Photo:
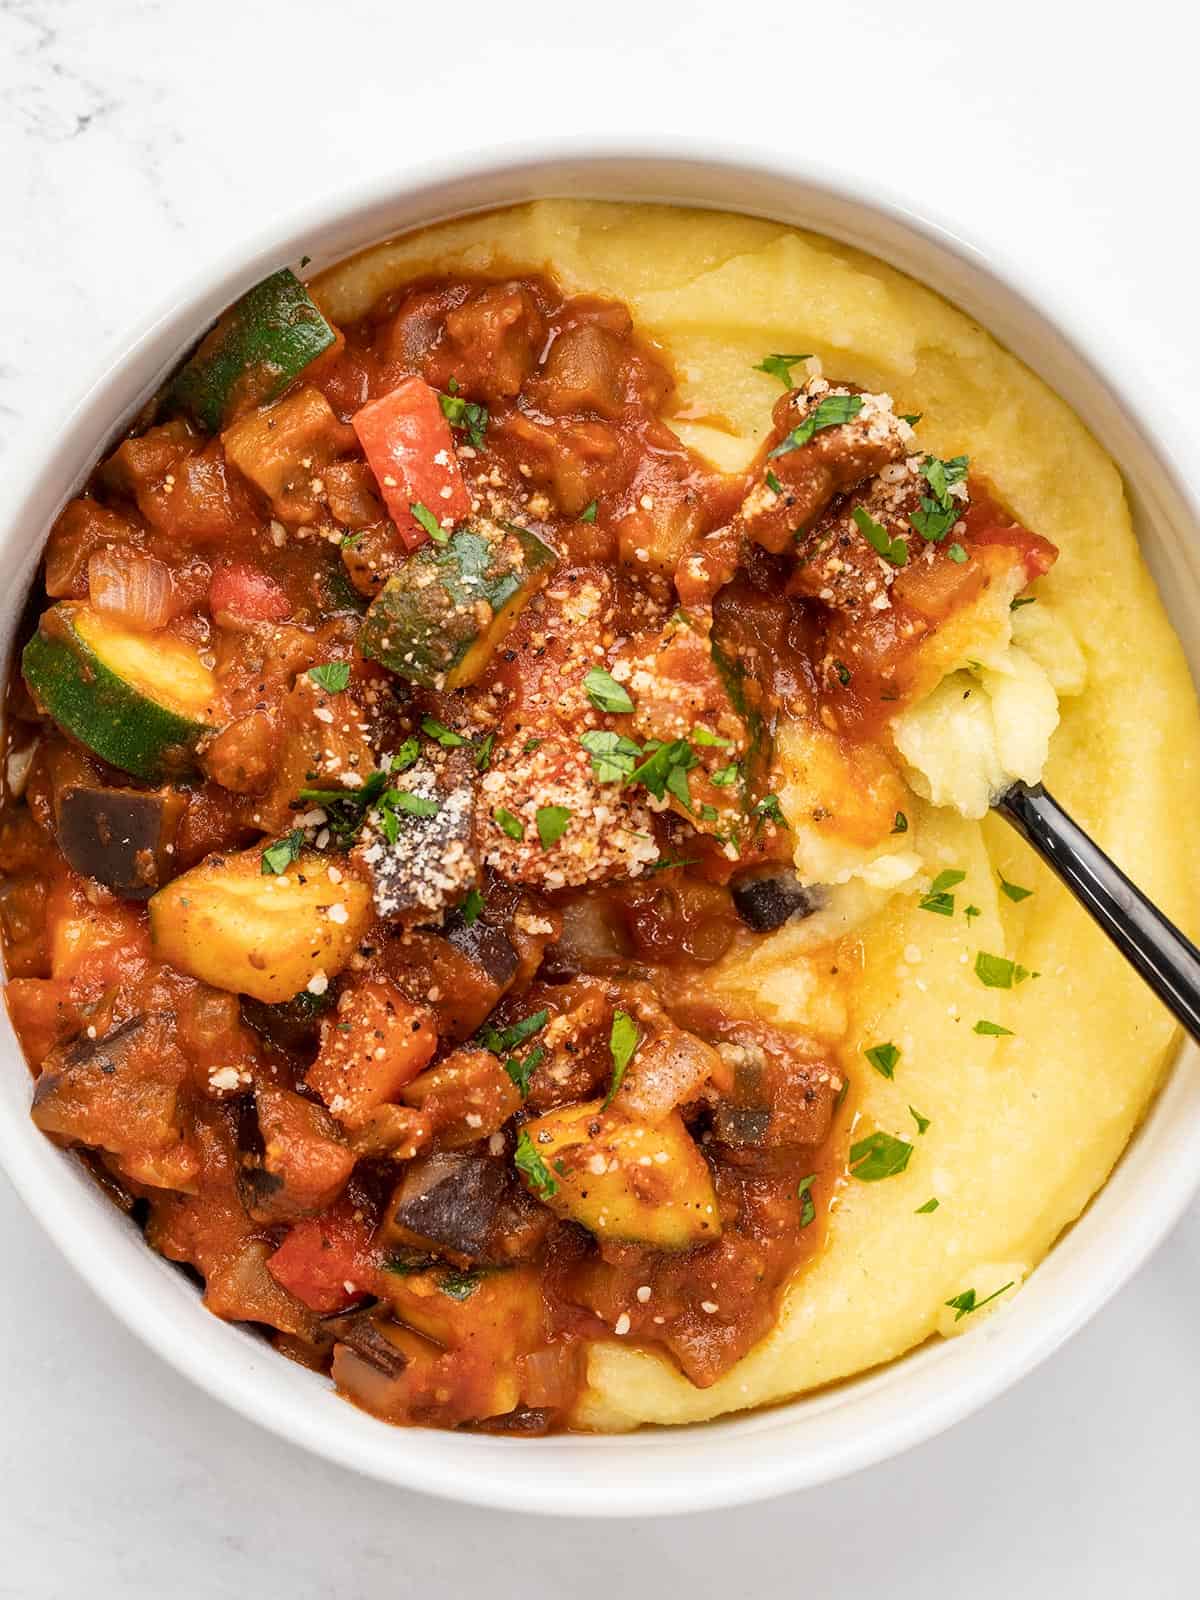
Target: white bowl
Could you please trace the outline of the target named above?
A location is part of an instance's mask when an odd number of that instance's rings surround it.
[[[31,1084],[9,1023],[0,1023],[0,1160],[33,1213],[92,1288],[157,1353],[241,1413],[322,1456],[394,1484],[482,1505],[559,1514],[646,1516],[738,1504],[825,1481],[895,1454],[965,1417],[1049,1355],[1126,1281],[1181,1215],[1200,1178],[1200,1052],[1190,1045],[1108,1184],[1006,1309],[963,1338],[932,1344],[877,1371],[791,1404],[711,1424],[609,1437],[569,1436],[524,1440],[390,1427],[340,1400],[325,1379],[285,1360],[256,1337],[208,1314],[186,1277],[153,1253],[73,1159],[46,1141],[29,1120]],[[1026,264],[1002,266],[877,186],[843,181],[797,160],[681,144],[651,149],[562,143],[414,169],[277,226],[216,264],[155,316],[53,426],[41,427],[23,455],[7,463],[0,514],[0,628],[6,655],[50,523],[109,440],[153,391],[199,332],[224,306],[270,271],[307,253],[315,270],[388,235],[464,212],[547,195],[663,201],[756,214],[817,230],[870,251],[944,293],[1021,356],[1074,407],[1123,469],[1143,547],[1195,669],[1200,662],[1200,585],[1194,565],[1195,497],[1175,471],[1158,416],[1152,428],[1138,399],[1155,388],[1104,370],[1102,330],[1074,330],[1064,305],[1071,274],[1045,285]]]

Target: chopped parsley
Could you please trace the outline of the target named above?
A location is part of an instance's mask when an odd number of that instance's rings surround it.
[[[764,357],[762,362],[754,366],[753,370],[760,371],[779,380],[785,389],[791,391],[795,386],[791,377],[791,367],[811,358],[810,352],[803,354],[770,354]]]
[[[698,758],[686,739],[678,739],[666,744],[648,740],[643,752],[645,758],[629,776],[629,783],[641,783],[659,800],[668,792],[680,800],[688,810],[692,810],[688,774],[698,763]]]
[[[695,745],[703,747],[732,748],[733,744],[732,740],[722,737],[701,726],[697,725],[691,730],[690,739]]]
[[[974,1023],[973,1032],[978,1035],[995,1036],[1012,1036],[1012,1030],[990,1021],[982,1019]]]
[[[662,857],[648,865],[644,870],[648,873],[653,873],[685,867],[698,863],[700,858],[674,858]]]
[[[329,693],[338,693],[346,689],[350,679],[351,668],[348,662],[339,661],[322,664],[308,669],[308,677]]]
[[[594,498],[584,509],[580,514],[578,520],[583,523],[595,523],[597,515],[598,503]]]
[[[892,565],[904,566],[908,559],[908,545],[903,538],[893,538],[883,526],[872,518],[863,506],[857,505],[852,508],[852,517],[860,531],[874,550]]]
[[[912,1144],[880,1130],[851,1145],[849,1155],[849,1164],[851,1175],[863,1182],[879,1181],[904,1172],[913,1151]]]
[[[360,789],[350,790],[307,788],[300,790],[298,799],[306,803],[321,807],[326,813],[327,825],[332,836],[342,847],[348,848],[358,834],[368,811],[379,799],[387,784],[387,770],[395,770],[396,760],[394,756],[389,768],[372,773]]]
[[[811,1174],[800,1180],[797,1189],[797,1197],[801,1203],[801,1209],[799,1223],[800,1228],[805,1228],[815,1220],[816,1210],[811,1193],[812,1186],[816,1180],[816,1174]]]
[[[490,732],[479,742],[476,748],[474,763],[477,771],[483,772],[488,769],[496,736],[495,732]]]
[[[833,666],[837,677],[842,686],[848,686],[852,681],[852,673],[845,663],[839,659],[833,660]]]
[[[479,1031],[477,1038],[482,1047],[496,1055],[505,1055],[513,1051],[545,1027],[549,1019],[548,1010],[542,1009],[502,1029],[497,1029],[493,1024],[487,1024]]]
[[[559,841],[566,832],[571,815],[570,809],[562,806],[551,805],[539,807],[536,812],[535,820],[539,838],[544,848],[549,848]]]
[[[452,378],[450,382],[450,392],[439,396],[441,409],[451,427],[465,431],[472,448],[479,449],[483,447],[485,434],[489,421],[489,413],[485,406],[468,401],[459,394],[457,382]]]
[[[524,838],[524,824],[509,809],[498,807],[493,810],[493,820],[503,833],[513,840],[519,841]]]
[[[970,458],[961,456],[945,461],[928,454],[921,468],[931,493],[920,497],[920,509],[910,514],[909,521],[916,532],[929,542],[941,542],[960,518],[962,507],[950,492],[950,488],[966,479]],[[951,559],[959,562],[966,561],[966,553],[959,544],[950,548]]]
[[[387,773],[398,774],[407,770],[419,759],[420,747],[416,737],[408,737],[398,749],[389,756],[385,757],[381,763],[381,770]]]
[[[421,730],[445,749],[454,748],[466,745],[468,740],[432,716],[424,716],[421,721]]]
[[[640,1036],[634,1019],[622,1009],[616,1009],[613,1014],[609,1043],[612,1066],[612,1072],[609,1089],[603,1102],[602,1110],[610,1105],[623,1083],[628,1066],[640,1043]]]
[[[966,872],[955,869],[948,869],[938,874],[934,879],[928,892],[921,897],[918,903],[919,908],[936,914],[953,917],[955,906],[955,896],[948,892],[965,879]]]
[[[1014,1285],[1015,1280],[1011,1280],[982,1300],[977,1300],[975,1288],[971,1288],[945,1302],[945,1306],[956,1310],[955,1323],[959,1321],[965,1316],[978,1310],[998,1297]]]
[[[534,737],[526,740],[522,747],[522,754],[529,754],[535,752],[541,745],[544,741],[539,738]]]
[[[1033,891],[1010,882],[1004,878],[1003,873],[998,873],[1001,890],[1011,902],[1017,903],[1031,896]]]
[[[788,827],[777,796],[773,794],[768,794],[759,801],[755,808],[755,814],[785,828]]]
[[[953,542],[948,548],[947,552],[949,559],[957,564],[964,564],[968,558],[968,554],[964,546],[957,542]]]
[[[929,1199],[922,1205],[916,1209],[914,1214],[918,1215],[931,1213],[937,1210],[939,1206],[939,1200],[935,1197]]]
[[[1010,604],[1010,610],[1016,610],[1028,605],[1036,603],[1036,597],[1032,596],[1018,596],[1013,599]]]
[[[925,1117],[921,1114],[913,1107],[909,1105],[908,1109],[915,1122],[919,1136],[923,1136],[931,1124],[931,1119]]]
[[[632,740],[609,730],[590,730],[581,735],[579,742],[591,757],[593,773],[598,783],[620,783],[629,779],[642,752],[639,746]]]
[[[540,1045],[531,1050],[522,1061],[514,1056],[508,1056],[503,1063],[506,1072],[523,1097],[527,1097],[533,1073],[544,1058],[546,1051]]]
[[[439,809],[438,801],[398,789],[390,789],[379,798],[377,812],[380,828],[389,845],[395,845],[399,839],[402,815],[426,818],[435,815]]]
[[[909,824],[906,815],[903,811],[896,811],[891,834],[902,834],[908,831]]]
[[[535,1147],[527,1131],[522,1128],[513,1157],[516,1170],[523,1175],[530,1187],[539,1198],[548,1199],[558,1192],[558,1184],[544,1160]]]
[[[740,774],[740,766],[735,761],[713,772],[710,776],[710,782],[717,787],[729,787],[738,781]]]
[[[971,904],[964,908],[964,915],[969,925],[970,921],[982,914],[980,908]]]
[[[1028,970],[1006,958],[980,951],[977,955],[975,966],[976,974],[984,985],[991,988],[1010,989],[1031,975]]]
[[[864,402],[861,396],[831,394],[822,399],[819,403],[787,437],[769,453],[768,459],[773,459],[809,443],[817,431],[849,422],[862,410]]]
[[[302,852],[305,842],[304,829],[297,828],[291,831],[284,837],[263,849],[261,860],[261,875],[280,875]]]
[[[784,493],[784,490],[781,482],[773,470],[768,469],[765,474],[765,481],[768,488],[776,495],[782,497]]]
[[[432,540],[438,543],[446,543],[449,537],[447,532],[443,529],[435,516],[423,502],[417,501],[410,503],[409,510],[413,517]]]
[[[468,927],[473,925],[478,919],[484,906],[484,897],[478,888],[472,888],[464,898],[459,908],[464,922]]]
[[[900,414],[900,419],[911,426],[916,426],[922,419],[924,413],[908,413],[906,414]]]
[[[900,1058],[901,1053],[894,1043],[889,1042],[864,1049],[864,1055],[877,1072],[887,1079],[893,1079],[895,1066]]]
[[[616,714],[630,714],[634,709],[633,703],[625,688],[604,669],[595,666],[587,674],[583,681],[583,686],[593,706],[600,711]]]

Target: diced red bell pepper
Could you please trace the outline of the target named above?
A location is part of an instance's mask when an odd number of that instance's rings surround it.
[[[442,412],[437,392],[421,378],[409,377],[389,393],[363,407],[351,419],[389,513],[406,548],[413,551],[430,538],[412,507],[421,506],[443,527],[457,523],[469,513],[472,504],[455,453],[450,426]]]
[[[371,1235],[367,1224],[343,1201],[321,1216],[295,1222],[282,1244],[267,1260],[267,1268],[274,1280],[314,1312],[326,1314],[343,1310],[374,1290],[376,1269],[371,1254]]]
[[[292,607],[281,586],[262,570],[246,563],[234,563],[214,571],[209,590],[209,606],[213,617],[220,621],[222,614],[235,620],[281,622],[291,616]]]

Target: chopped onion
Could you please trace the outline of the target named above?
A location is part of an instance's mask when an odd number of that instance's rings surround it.
[[[92,553],[88,561],[88,585],[90,602],[98,611],[119,619],[135,629],[148,632],[163,628],[170,618],[172,593],[169,570],[164,563],[120,546],[110,546]]]
[[[572,1400],[576,1382],[576,1366],[572,1351],[566,1346],[559,1344],[524,1356],[520,1364],[522,1375],[521,1390],[522,1400],[525,1405],[536,1409],[564,1409]]]

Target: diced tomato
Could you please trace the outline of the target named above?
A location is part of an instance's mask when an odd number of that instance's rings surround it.
[[[339,998],[336,1023],[325,1025],[319,1054],[306,1075],[306,1084],[320,1094],[335,1116],[347,1127],[359,1127],[378,1106],[395,1098],[401,1088],[419,1073],[436,1052],[438,1041],[435,1019],[427,1007],[413,1004],[391,985],[383,982],[367,982],[346,989]]]
[[[267,1260],[266,1267],[275,1281],[316,1313],[327,1314],[342,1310],[373,1291],[375,1269],[371,1255],[370,1227],[345,1203],[319,1217],[302,1220],[293,1225],[283,1243]]]
[[[439,524],[456,523],[470,512],[471,500],[458,465],[449,424],[441,410],[437,392],[421,378],[406,378],[396,389],[363,407],[351,419],[388,511],[406,548],[414,551],[430,537],[412,508],[422,506]]]
[[[248,563],[234,563],[214,571],[209,590],[209,609],[216,621],[282,622],[291,616],[292,607],[281,586],[266,573]]]
[[[1026,582],[1030,582],[1048,572],[1058,558],[1058,550],[1049,540],[1017,524],[981,528],[971,533],[972,546],[1002,545],[1010,547],[1017,552],[1025,567]]]

